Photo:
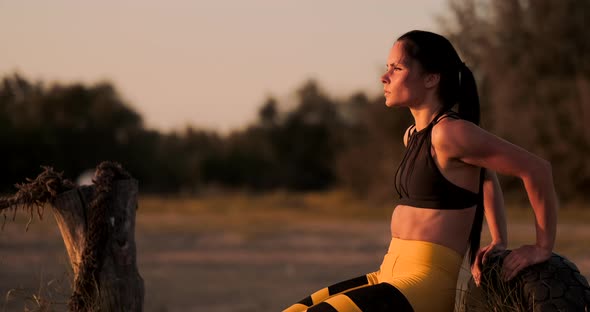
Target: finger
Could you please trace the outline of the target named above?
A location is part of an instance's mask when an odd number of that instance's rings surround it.
[[[481,272],[474,270],[472,272],[472,276],[474,281],[477,287],[478,285],[479,287],[481,280]]]
[[[510,281],[511,280],[518,275],[519,272],[526,267],[526,264],[522,263],[520,263],[507,277],[506,281]]]
[[[475,261],[474,262],[474,266],[481,270],[481,263],[483,254],[482,250],[484,249],[481,249],[476,255]]]
[[[503,276],[505,281],[509,281],[510,280],[517,275],[520,270],[526,266],[526,259],[519,257],[518,257],[506,267],[506,271],[505,269]]]
[[[508,276],[510,276],[515,269],[519,264],[520,260],[520,257],[519,257],[513,252],[505,258],[502,268],[502,276],[504,280],[507,280]]]
[[[486,255],[489,251],[489,246],[487,246],[481,249],[480,250],[478,254],[480,256],[479,259],[483,265],[485,263],[485,259]]]
[[[477,286],[479,286],[481,274],[481,270],[475,266],[472,269],[472,273],[471,271],[474,280]]]
[[[471,268],[471,272],[473,276],[474,276],[478,275],[481,271],[481,270],[478,266],[474,264]]]
[[[506,266],[513,267],[515,266],[517,262],[521,261],[521,260],[523,257],[522,251],[520,249],[516,249],[512,251],[504,258],[503,264]]]
[[[507,271],[511,271],[515,269],[518,265],[522,258],[514,256],[506,260],[503,265],[503,269]]]

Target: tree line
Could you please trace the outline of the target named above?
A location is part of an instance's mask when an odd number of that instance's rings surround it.
[[[381,95],[369,95],[360,91],[340,99],[327,95],[316,81],[305,81],[295,92],[297,104],[289,109],[270,96],[260,107],[257,120],[245,128],[223,135],[210,130],[188,127],[181,131],[166,133],[146,128],[139,113],[124,102],[113,85],[102,83],[90,86],[79,84],[46,86],[41,82],[31,82],[16,73],[3,77],[0,86],[0,143],[3,148],[4,169],[0,179],[0,189],[12,192],[14,183],[37,175],[40,165],[50,165],[73,178],[104,160],[118,161],[140,181],[143,192],[186,193],[196,194],[212,188],[234,188],[255,191],[282,189],[298,191],[323,190],[338,187],[348,188],[360,196],[388,200],[393,199],[393,176],[404,149],[401,138],[412,119],[406,110],[386,108]],[[587,198],[590,187],[590,94],[590,43],[585,34],[590,18],[590,2],[580,1],[519,0],[493,1],[451,0],[451,14],[444,23],[445,31],[477,78],[482,106],[482,127],[551,161],[556,185],[562,200]],[[504,178],[503,186],[506,193],[525,194],[516,179]]]
[[[387,114],[380,97],[370,98],[361,92],[343,100],[336,100],[326,95],[315,81],[307,81],[296,92],[298,105],[287,111],[273,98],[268,98],[259,109],[258,119],[246,128],[224,136],[212,131],[188,127],[181,131],[165,133],[144,127],[141,116],[122,100],[115,87],[108,83],[86,86],[81,84],[44,86],[41,82],[32,83],[16,73],[3,78],[0,87],[0,143],[4,150],[4,173],[0,178],[0,184],[5,191],[11,189],[13,183],[37,174],[40,165],[52,166],[73,178],[105,159],[119,162],[141,181],[143,190],[154,192],[197,192],[212,187],[249,189],[255,192],[278,188],[298,191],[323,190],[347,183],[366,190],[370,173],[365,173],[364,163],[354,164],[360,157],[377,159],[381,155],[361,155],[371,145],[383,145],[383,150],[387,150],[387,143],[378,138],[367,139],[373,132],[382,130],[379,121],[392,130],[385,133],[390,139],[404,127],[399,114]],[[356,182],[364,173],[366,182]]]

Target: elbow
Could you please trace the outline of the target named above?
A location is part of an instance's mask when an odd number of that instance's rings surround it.
[[[542,158],[540,159],[539,170],[543,177],[551,179],[552,182],[553,177],[552,170],[552,166],[550,162]]]
[[[529,167],[523,175],[522,178],[525,182],[528,181],[532,182],[539,181],[549,181],[553,182],[552,166],[550,162],[542,158],[537,158],[535,162],[531,162]]]

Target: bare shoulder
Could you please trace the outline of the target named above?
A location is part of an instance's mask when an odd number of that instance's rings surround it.
[[[437,152],[444,153],[445,157],[464,159],[462,158],[476,155],[481,156],[504,152],[510,143],[481,128],[477,125],[467,120],[450,118],[445,118],[435,125],[432,131],[432,145]]]
[[[547,162],[539,157],[491,133],[468,121],[459,119],[445,118],[435,125],[432,131],[432,144],[437,154],[444,154],[444,157],[457,159],[465,163],[480,167],[487,168],[505,175],[518,176],[522,176],[539,170],[548,166]]]
[[[489,133],[473,123],[462,119],[448,118],[444,118],[435,125],[432,130],[432,144],[436,150],[451,152],[456,151],[467,145],[489,139],[487,136]]]

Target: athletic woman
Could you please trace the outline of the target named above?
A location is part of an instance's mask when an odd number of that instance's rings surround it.
[[[506,248],[506,226],[500,189],[494,171],[522,179],[536,218],[536,242],[515,249],[505,258],[502,273],[505,280],[509,280],[525,267],[548,259],[555,244],[557,204],[550,163],[479,128],[479,101],[473,75],[447,39],[431,32],[411,31],[401,36],[391,48],[387,61],[387,70],[381,78],[384,87],[385,103],[388,107],[408,107],[416,122],[408,128],[403,137],[406,150],[395,177],[395,188],[400,198],[393,212],[391,223],[392,240],[379,270],[323,289],[284,310],[285,312],[306,311],[312,312],[329,311],[411,311],[420,312],[453,311],[457,279],[464,255],[469,251],[469,259],[475,279],[479,282],[480,262],[491,253]],[[484,208],[493,241],[488,246],[479,249]]]

